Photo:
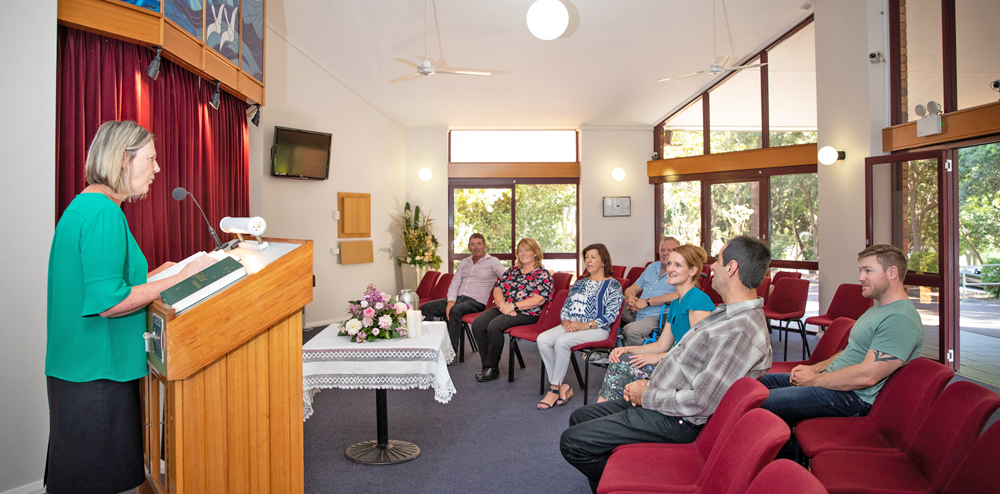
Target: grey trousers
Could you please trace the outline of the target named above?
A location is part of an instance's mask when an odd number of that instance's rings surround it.
[[[659,316],[652,316],[637,320],[625,326],[622,330],[626,346],[640,346],[644,340],[650,336],[654,330],[659,329]]]
[[[560,449],[564,458],[587,477],[593,492],[597,492],[598,484],[613,449],[623,444],[654,442],[667,443],[692,443],[697,437],[702,427],[681,418],[668,416],[652,410],[634,406],[622,399],[583,406],[573,412],[570,418],[569,428],[561,434]]]
[[[540,334],[537,338],[538,349],[551,385],[561,385],[565,378],[571,358],[571,349],[577,345],[590,342],[602,341],[608,338],[608,330],[600,329],[590,329],[573,332],[567,332],[561,324]]]

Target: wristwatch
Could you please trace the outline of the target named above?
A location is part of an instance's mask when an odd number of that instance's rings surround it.
[[[594,328],[595,326],[593,321],[589,321],[591,322],[588,322],[588,327],[590,328]]]
[[[647,304],[647,306],[651,306],[652,305],[649,298],[645,299],[645,300]]]

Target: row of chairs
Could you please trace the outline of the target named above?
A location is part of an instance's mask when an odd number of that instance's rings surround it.
[[[666,444],[658,443],[630,444],[617,447],[610,456],[598,487],[598,494],[635,492],[684,493],[718,493],[825,494],[826,490],[807,470],[789,460],[773,461],[781,446],[790,437],[790,430],[782,420],[770,412],[759,408],[768,395],[768,390],[755,379],[743,378],[736,381],[726,393],[694,442],[686,444]]]
[[[771,413],[759,408],[769,393],[758,381],[746,377],[733,383],[693,444],[633,444],[616,447],[608,461],[597,491],[601,494],[633,492],[762,493],[919,493],[946,494],[1000,492],[1000,422],[980,436],[986,422],[1000,406],[1000,396],[980,385],[962,381],[946,386],[954,372],[933,360],[917,359],[895,373],[887,382],[867,417],[809,419],[795,426],[795,434],[807,455],[812,455],[811,472],[788,460],[771,461],[790,434],[786,424]]]

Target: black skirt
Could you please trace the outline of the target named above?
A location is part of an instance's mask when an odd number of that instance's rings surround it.
[[[74,493],[114,494],[135,488],[145,481],[143,450],[140,387],[141,379],[125,382],[102,380],[76,383],[47,376],[47,383],[50,418],[50,433],[45,475],[46,491],[51,494]]]

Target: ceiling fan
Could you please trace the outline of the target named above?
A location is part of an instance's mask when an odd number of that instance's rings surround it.
[[[658,82],[681,79],[701,75],[708,74],[717,75],[726,72],[730,72],[767,65],[766,63],[753,64],[740,66],[726,67],[726,63],[730,60],[729,56],[719,57],[717,51],[716,30],[715,21],[716,17],[715,6],[715,1],[713,0],[713,19],[712,23],[713,27],[713,52],[715,56],[711,61],[708,69],[696,72],[659,79]],[[722,4],[731,51],[734,57],[736,52],[733,47],[731,31],[729,26],[728,17],[725,4],[725,0],[722,0]]]
[[[425,47],[423,61],[419,64],[400,58],[393,59],[403,64],[416,69],[416,72],[394,79],[388,82],[401,82],[416,79],[422,76],[428,76],[436,74],[452,74],[463,75],[486,76],[491,75],[492,71],[467,69],[454,69],[445,67],[439,68],[434,67],[427,55],[427,27],[428,7],[427,0],[425,0],[425,24],[424,43]]]

